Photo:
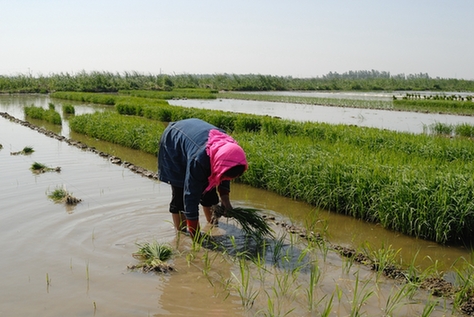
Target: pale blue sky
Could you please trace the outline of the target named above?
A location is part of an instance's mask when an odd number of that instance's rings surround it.
[[[386,1],[364,0],[354,1],[326,0],[263,1],[187,0],[136,0],[132,1],[114,0],[0,0],[0,75],[68,73],[96,71],[180,74],[214,74],[218,73],[255,74],[301,77],[317,77],[332,71],[342,73],[352,70],[376,70],[399,74],[427,73],[433,77],[474,79],[474,0],[410,0]]]

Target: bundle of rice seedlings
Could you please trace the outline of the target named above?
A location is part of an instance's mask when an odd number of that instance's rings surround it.
[[[34,152],[34,149],[31,147],[28,146],[24,147],[22,151],[12,152],[10,152],[10,155],[28,155]]]
[[[137,252],[133,254],[133,257],[137,259],[143,261],[137,265],[131,265],[127,267],[130,269],[140,269],[144,272],[161,272],[165,273],[174,270],[172,266],[164,262],[171,258],[172,252],[172,248],[168,245],[164,244],[160,244],[155,241],[151,243],[147,242],[142,244],[136,244],[140,248]]]
[[[21,154],[30,154],[34,152],[34,149],[33,148],[29,146],[25,146],[21,152],[23,153]]]
[[[34,162],[31,167],[30,169],[34,172],[39,174],[40,173],[44,173],[48,171],[53,171],[60,172],[62,168],[58,167],[54,168],[50,167],[38,162]]]
[[[64,188],[59,187],[54,190],[48,194],[48,197],[58,203],[63,202],[64,202],[69,205],[75,205],[81,202],[82,200],[73,196],[72,195],[71,193],[67,192],[65,188]]]
[[[230,210],[226,210],[222,205],[216,205],[211,208],[212,214],[211,223],[217,225],[218,219],[222,216],[233,218],[238,222],[242,229],[246,234],[251,235],[259,239],[261,239],[267,236],[269,237],[273,237],[272,231],[264,218],[258,214],[259,210],[258,209],[237,207]]]

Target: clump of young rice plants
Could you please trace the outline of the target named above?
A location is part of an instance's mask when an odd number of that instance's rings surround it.
[[[211,223],[217,226],[219,218],[223,216],[235,219],[239,224],[244,232],[248,235],[253,237],[257,241],[262,241],[266,237],[272,237],[272,231],[268,223],[262,216],[258,214],[259,210],[253,208],[249,208],[237,207],[230,210],[226,210],[223,206],[219,205],[215,205],[211,207],[212,212],[212,216]]]
[[[34,151],[33,147],[29,146],[25,146],[21,151],[11,152],[10,151],[10,155],[29,155],[33,153]]]
[[[156,241],[151,241],[153,242],[148,242],[137,244],[138,248],[137,252],[133,254],[133,257],[141,261],[141,263],[134,265],[129,265],[128,268],[132,270],[140,269],[144,272],[159,272],[166,273],[175,269],[169,264],[165,262],[171,258],[173,251],[169,245],[160,243]]]
[[[47,165],[38,162],[34,162],[31,166],[30,168],[33,172],[38,174],[43,173],[50,171],[58,172],[62,171],[60,167],[54,167],[56,168],[45,166]]]
[[[57,187],[48,193],[48,197],[52,200],[57,203],[65,203],[68,205],[75,205],[81,202],[82,200],[73,196],[72,193],[68,192],[65,188],[64,186],[61,186]]]
[[[60,125],[62,124],[62,122],[60,114],[54,109],[54,105],[53,104],[52,108],[50,104],[48,111],[40,107],[32,106],[26,107],[24,108],[25,116],[35,119],[44,120],[53,124]]]
[[[62,107],[64,114],[68,114],[71,115],[75,114],[75,109],[73,105],[71,104],[64,104]]]

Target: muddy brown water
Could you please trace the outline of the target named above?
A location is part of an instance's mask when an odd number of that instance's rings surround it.
[[[250,310],[243,309],[238,288],[239,264],[235,257],[220,257],[220,253],[209,251],[213,258],[212,269],[206,275],[201,253],[193,261],[188,258],[192,246],[188,236],[177,237],[171,225],[168,209],[170,186],[137,174],[94,153],[77,148],[0,117],[0,189],[0,275],[0,316],[243,316],[266,315],[271,301],[275,317],[296,308],[289,316],[317,316],[332,294],[341,294],[340,299],[334,298],[331,316],[345,316],[350,314],[355,292],[354,280],[370,280],[375,274],[362,265],[350,265],[336,253],[329,251],[325,257],[318,251],[316,256],[322,276],[317,288],[315,302],[320,300],[323,304],[313,312],[307,312],[306,295],[308,272],[301,272],[297,281],[303,285],[289,295],[278,289],[279,282],[270,276],[260,285],[259,294]],[[234,206],[259,208],[285,222],[303,225],[316,219],[332,244],[358,248],[365,243],[375,248],[384,245],[392,245],[394,249],[401,249],[402,260],[408,264],[418,251],[419,267],[427,267],[437,260],[439,268],[448,270],[459,257],[469,258],[470,251],[464,248],[443,246],[430,242],[404,236],[352,218],[318,210],[306,204],[281,197],[272,193],[239,184],[233,184],[231,193]],[[146,274],[128,270],[127,265],[137,263],[131,254],[137,250],[136,244],[153,240],[169,243],[180,252],[172,259],[177,271],[169,274]],[[156,172],[156,157],[70,133],[64,133],[64,126],[61,133]],[[369,283],[366,289],[376,291],[360,311],[369,316],[381,316],[386,301],[398,286],[391,281],[381,279],[376,285]],[[63,186],[83,201],[75,206],[54,203],[46,196],[50,191]],[[414,303],[397,309],[395,316],[418,316],[430,298],[427,293],[420,291]],[[53,167],[61,166],[61,173],[33,174],[29,168],[34,161]],[[240,231],[231,224],[224,222],[211,233],[216,236],[240,235]],[[0,109],[23,119],[21,111],[13,102]],[[449,303],[441,301],[432,316],[446,315],[444,304],[449,314]],[[13,156],[10,152],[20,151],[24,146],[32,146],[35,150],[34,154]],[[43,98],[39,98],[44,106],[49,102]],[[276,233],[281,229],[273,224]],[[91,111],[86,105],[83,111]]]

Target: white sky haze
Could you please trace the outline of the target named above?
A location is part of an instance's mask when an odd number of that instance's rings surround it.
[[[251,74],[302,77],[316,77],[332,72],[343,73],[352,70],[370,70],[387,71],[394,75],[401,74],[427,73],[432,77],[474,79],[474,0],[437,1],[419,0],[380,1],[370,0],[322,1],[316,0],[274,1],[178,0],[169,1],[151,0],[126,1],[93,0],[22,0],[12,1],[0,0],[0,75],[69,73],[94,71],[181,74],[214,74],[218,73]]]

